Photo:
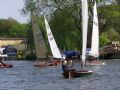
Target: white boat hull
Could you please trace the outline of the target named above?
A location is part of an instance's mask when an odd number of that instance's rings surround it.
[[[95,62],[86,62],[86,65],[106,65],[106,63],[104,62],[99,61]]]
[[[0,55],[0,57],[8,57],[8,55],[7,54],[4,54]]]

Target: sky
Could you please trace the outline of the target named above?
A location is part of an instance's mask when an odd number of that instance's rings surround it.
[[[19,11],[23,8],[24,4],[24,0],[0,0],[0,19],[6,19],[10,17],[11,17],[21,23],[26,23],[30,20],[28,20],[28,16],[24,17],[26,16],[21,15],[21,11]]]

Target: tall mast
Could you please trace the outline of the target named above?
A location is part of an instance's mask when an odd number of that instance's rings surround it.
[[[81,0],[82,2],[82,68],[84,68],[86,56],[86,52],[87,40],[87,36],[88,22],[88,5],[87,0]]]

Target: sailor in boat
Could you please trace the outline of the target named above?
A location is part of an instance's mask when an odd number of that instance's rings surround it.
[[[13,67],[12,64],[7,64],[2,61],[4,61],[4,57],[1,57],[0,55],[0,67],[3,68],[12,68]]]
[[[73,62],[70,58],[68,61],[68,69],[71,70],[73,69]]]
[[[51,61],[49,61],[49,65],[52,66],[56,66],[58,64],[53,60]]]
[[[66,59],[62,61],[62,69],[64,73],[68,71],[68,63]]]
[[[89,56],[88,59],[88,63],[94,65],[104,65],[104,62],[100,61],[99,61],[97,57]]]
[[[64,73],[69,71],[73,70],[73,63],[71,59],[67,58],[66,59],[62,61],[62,69]]]
[[[93,62],[97,60],[97,58],[93,56],[90,56],[89,54],[88,58],[88,62],[92,63]]]
[[[0,56],[0,66],[2,67],[6,64],[3,63],[4,59],[4,58]]]

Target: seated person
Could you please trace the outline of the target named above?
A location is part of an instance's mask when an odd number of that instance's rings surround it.
[[[68,64],[69,70],[72,70],[73,66],[73,62],[70,58],[68,61]]]
[[[63,72],[71,71],[75,70],[73,68],[73,63],[71,59],[67,58],[66,57],[66,61],[65,59],[62,63],[62,68]]]
[[[93,62],[97,60],[97,58],[92,56],[89,56],[88,59],[89,62]]]
[[[4,58],[2,57],[0,57],[0,65],[2,68],[5,64],[3,62]]]
[[[63,72],[67,72],[69,69],[68,68],[68,64],[67,60],[63,60],[65,61],[62,61],[62,68]]]

